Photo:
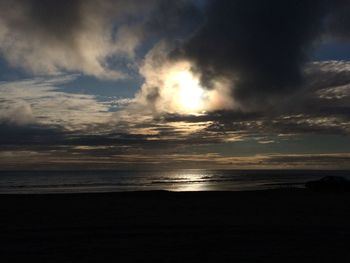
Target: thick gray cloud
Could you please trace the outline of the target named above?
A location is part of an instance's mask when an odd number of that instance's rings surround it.
[[[332,5],[332,11],[328,18],[327,16],[326,28],[328,31],[328,33],[342,41],[349,41],[350,39],[350,19],[349,15],[350,11],[350,5],[349,0],[338,0],[336,1],[329,1]]]
[[[195,64],[196,69],[202,74],[202,81],[205,87],[211,87],[212,83],[221,79],[230,79],[232,94],[236,100],[243,101],[244,107],[251,108],[267,104],[274,95],[281,95],[301,87],[304,80],[304,66],[317,43],[327,34],[348,37],[350,32],[348,28],[348,16],[345,15],[350,6],[350,2],[341,0],[331,1],[324,0],[312,1],[288,1],[270,0],[266,1],[252,0],[225,0],[221,1],[208,1],[205,23],[195,35],[185,42],[182,47],[173,52],[173,56],[192,60]]]

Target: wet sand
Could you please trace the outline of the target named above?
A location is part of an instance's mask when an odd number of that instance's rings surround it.
[[[144,192],[77,194],[23,195],[0,195],[1,214],[0,221],[0,262],[164,262],[350,262],[350,193],[316,193],[301,189],[276,190],[245,192]]]

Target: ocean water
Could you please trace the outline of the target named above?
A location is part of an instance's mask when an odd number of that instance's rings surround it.
[[[328,175],[338,175],[350,179],[350,171],[280,170],[215,170],[187,169],[183,170],[155,171],[129,171],[109,170],[87,171],[0,171],[0,193],[4,194],[35,193],[66,193],[99,192],[140,191],[157,190],[180,191],[233,191],[258,190],[278,188],[303,187],[306,181],[318,179]]]

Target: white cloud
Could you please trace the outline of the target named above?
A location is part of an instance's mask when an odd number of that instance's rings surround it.
[[[25,80],[9,82],[4,82],[0,84],[0,92],[1,96],[0,105],[0,120],[23,125],[33,123],[52,126],[60,126],[68,130],[76,130],[87,129],[90,127],[102,126],[108,123],[111,115],[108,104],[97,101],[96,97],[92,95],[66,93],[59,90],[58,85],[73,80],[75,76],[62,76],[53,78],[37,78],[29,80]]]
[[[16,102],[9,104],[5,103],[7,104],[0,106],[1,111],[0,114],[0,121],[4,120],[7,122],[12,123],[18,125],[26,125],[30,124],[35,123],[35,119],[33,115],[32,109],[30,105],[24,101],[16,101]]]
[[[119,79],[126,76],[124,71],[120,71],[107,65],[110,58],[132,60],[135,55],[135,50],[142,37],[142,18],[150,9],[154,0],[141,1],[133,0],[124,1],[112,0],[95,1],[91,0],[78,0],[61,2],[47,1],[38,1],[2,0],[0,4],[0,52],[12,66],[20,67],[35,74],[44,74],[55,75],[62,71],[79,72],[100,78]]]
[[[350,84],[345,84],[347,85],[343,85],[335,87],[326,88],[318,91],[317,94],[318,94],[320,98],[329,100],[338,99],[338,100],[350,97]]]

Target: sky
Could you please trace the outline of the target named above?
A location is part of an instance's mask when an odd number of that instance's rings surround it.
[[[350,169],[350,15],[350,0],[305,0],[301,1],[257,0],[73,0],[0,0],[0,170],[15,169],[162,169],[185,168],[228,169]]]

